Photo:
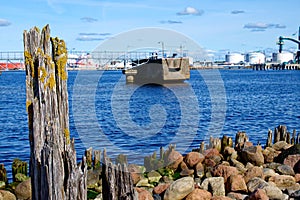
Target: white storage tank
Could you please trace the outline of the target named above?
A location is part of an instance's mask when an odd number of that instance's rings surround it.
[[[225,55],[225,59],[227,63],[232,64],[238,64],[242,62],[244,62],[244,55],[243,55],[239,53],[229,53]]]
[[[272,58],[273,62],[279,63],[281,64],[285,62],[288,62],[294,59],[294,54],[290,52],[283,52],[281,53],[273,53]]]
[[[246,56],[246,63],[247,61],[250,65],[255,64],[264,64],[266,59],[266,57],[263,53],[259,52],[250,52],[252,53],[248,53]]]

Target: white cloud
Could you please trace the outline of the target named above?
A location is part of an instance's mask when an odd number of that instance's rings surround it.
[[[90,17],[83,17],[82,16],[81,21],[91,23],[98,21],[97,19]]]
[[[262,23],[260,22],[258,23],[249,23],[244,25],[245,30],[246,29],[250,29],[252,31],[257,32],[262,31],[266,31],[268,29],[274,28],[279,29],[283,29],[287,27],[285,25],[277,24],[269,23],[271,24],[266,23]]]
[[[193,7],[187,7],[182,11],[177,13],[177,15],[197,15],[199,16],[203,14],[204,12],[203,10],[199,10]]]
[[[7,21],[9,20],[4,19],[0,19],[0,28],[1,26],[5,27],[3,26],[7,26],[11,25],[11,22]]]

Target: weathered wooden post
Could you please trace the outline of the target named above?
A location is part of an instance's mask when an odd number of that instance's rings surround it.
[[[67,81],[67,73],[66,69],[67,55],[67,51],[64,41],[57,38],[50,37],[50,29],[48,24],[41,31],[35,27],[28,31],[24,31],[23,37],[26,74],[26,103],[28,114],[29,137],[31,153],[30,158],[30,172],[32,187],[32,200],[50,200],[74,199],[83,200],[87,199],[86,175],[87,171],[85,156],[80,165],[77,165],[75,148],[74,147],[74,140],[70,140],[68,104]]]

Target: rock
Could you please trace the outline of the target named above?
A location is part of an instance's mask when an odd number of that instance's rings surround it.
[[[221,156],[221,155],[217,149],[213,148],[205,150],[204,154],[205,158],[210,158],[216,156]]]
[[[247,186],[244,179],[242,175],[238,174],[234,174],[229,177],[229,188],[228,186],[229,191],[236,192],[247,192],[248,190],[247,191]]]
[[[157,172],[158,171],[153,170],[152,171],[148,173],[148,179],[150,183],[159,183],[160,180],[162,176]]]
[[[244,179],[246,183],[251,179],[255,177],[262,178],[263,178],[263,168],[255,166],[251,168],[246,171],[244,175]]]
[[[224,178],[222,177],[209,177],[211,178],[207,178],[202,182],[201,187],[203,189],[212,193],[213,196],[225,196],[225,191]]]
[[[278,187],[271,185],[267,185],[269,186],[266,186],[263,188],[265,191],[267,195],[270,199],[282,200],[285,199],[285,195],[282,192]]]
[[[100,179],[101,173],[101,168],[97,169],[94,169],[96,170],[90,169],[87,171],[87,187],[90,188],[95,188],[93,187],[97,186],[98,183]]]
[[[16,183],[17,182],[22,182],[27,180],[28,179],[30,178],[28,177],[24,174],[20,173],[17,173],[15,176]]]
[[[0,200],[16,200],[16,198],[14,194],[9,191],[5,190],[0,190]]]
[[[247,170],[244,165],[244,164],[240,162],[235,159],[231,159],[230,162],[231,162],[233,166],[237,168],[239,172],[244,173],[247,171]]]
[[[260,166],[264,164],[264,157],[262,153],[262,149],[261,146],[249,146],[251,147],[246,147],[242,149],[241,154],[241,156],[245,163],[249,162],[257,166]]]
[[[249,200],[269,200],[269,198],[266,193],[265,190],[261,189],[258,189],[256,190],[252,193],[250,195],[248,199]]]
[[[103,200],[102,194],[99,194],[99,196],[98,194],[94,200]]]
[[[285,158],[286,158],[290,155],[300,154],[300,144],[295,144],[297,145],[294,145],[289,148],[284,150],[275,158],[274,159],[275,162],[279,163],[283,163]]]
[[[284,141],[280,141],[276,142],[275,144],[273,144],[272,148],[277,151],[281,151],[289,148],[293,145],[287,143]]]
[[[300,190],[299,190],[297,191],[296,191],[290,194],[289,196],[295,199],[300,199]]]
[[[162,197],[158,194],[153,194],[153,199],[156,200],[162,200]]]
[[[131,164],[129,165],[128,166],[128,171],[130,172],[133,182],[134,185],[138,183],[143,177],[143,172],[144,174],[145,169],[144,167],[132,164]]]
[[[200,162],[195,166],[196,175],[200,178],[202,178],[204,176],[205,172],[203,164]]]
[[[268,180],[269,178],[270,177],[278,175],[280,175],[276,173],[275,170],[268,168],[264,168],[263,171],[263,178],[264,180]]]
[[[300,174],[297,174],[293,177],[295,178],[295,182],[299,183],[300,181]]]
[[[288,165],[281,165],[277,167],[277,172],[279,172],[279,174],[285,175],[289,175],[293,176],[295,175],[294,171],[292,167]]]
[[[189,169],[186,164],[185,162],[181,162],[180,167],[181,169],[180,176],[184,177],[185,176],[189,176],[193,174],[194,174],[194,170],[193,169]]]
[[[296,183],[295,180],[295,178],[291,176],[287,175],[277,175],[269,178],[269,182],[271,182],[275,183],[276,186],[281,189],[285,189],[292,186]]]
[[[170,186],[166,191],[164,195],[164,200],[181,200],[194,190],[194,181],[192,177],[185,177],[177,180],[172,183],[171,184]]]
[[[300,159],[295,165],[293,169],[295,173],[300,173]]]
[[[190,169],[191,168],[192,168],[200,162],[200,163],[204,161],[205,157],[201,153],[195,152],[191,152],[189,153],[185,156],[184,161]]]
[[[154,200],[150,192],[142,188],[135,188],[135,189],[138,193],[138,200]]]
[[[270,184],[267,183],[267,182],[260,178],[257,178],[255,177],[251,179],[247,182],[247,185],[248,191],[252,193],[253,192],[258,189],[262,189]]]
[[[199,189],[198,188],[194,190],[184,199],[187,200],[210,200],[212,196],[213,195],[209,192],[205,190]]]
[[[293,186],[286,189],[287,193],[290,195],[295,192],[298,191],[300,191],[300,184],[298,183],[294,184]]]
[[[15,193],[17,198],[20,200],[26,200],[31,198],[31,180],[30,178],[25,181],[20,183],[20,185],[19,183],[15,189]]]
[[[155,188],[154,186],[153,193],[156,194],[161,194],[167,190],[168,187],[169,189],[170,183],[162,183],[158,184]]]
[[[267,148],[263,150],[263,153],[264,159],[266,163],[270,163],[274,161],[274,158],[278,156],[280,152],[281,151],[276,151],[276,150],[270,147],[267,147]]]
[[[289,155],[284,159],[283,164],[288,165],[292,168],[294,168],[294,167],[296,164],[300,159],[300,154],[296,154],[294,155]]]
[[[136,185],[138,187],[155,187],[151,184],[150,184],[148,179],[147,178],[143,178],[140,180],[139,181]]]
[[[222,165],[219,165],[215,167],[212,172],[212,175],[216,177],[222,177],[224,178],[224,182],[226,183],[228,178],[232,175],[238,174],[238,170],[235,167]]]
[[[3,188],[5,188],[6,184],[4,181],[0,181],[0,189]]]
[[[233,200],[231,198],[224,196],[214,196],[210,199],[213,200]]]
[[[227,194],[227,198],[228,197],[235,200],[245,200],[247,197],[247,195],[239,193],[238,193],[231,192]]]
[[[176,171],[179,165],[183,160],[183,156],[177,151],[176,152],[173,148],[170,153],[169,153],[167,158],[166,159],[166,163],[168,167],[169,168],[174,170],[175,171]]]

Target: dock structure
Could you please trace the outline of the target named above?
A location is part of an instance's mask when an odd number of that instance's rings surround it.
[[[255,70],[300,70],[300,64],[285,64],[269,63],[265,63],[263,64],[256,64],[252,65],[252,69]]]

